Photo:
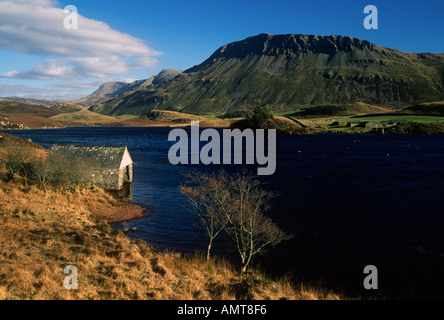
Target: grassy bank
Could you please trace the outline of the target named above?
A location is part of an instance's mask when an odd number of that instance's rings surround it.
[[[296,287],[286,279],[271,279],[255,270],[240,279],[235,267],[223,260],[217,259],[207,261],[198,254],[185,257],[173,252],[161,252],[140,240],[131,240],[120,231],[112,230],[108,223],[121,213],[123,204],[102,190],[94,188],[75,190],[52,186],[48,187],[46,192],[37,184],[29,184],[19,175],[12,181],[6,182],[4,165],[0,164],[0,258],[0,299],[72,299],[81,300],[94,299],[101,300],[105,299],[122,300],[128,299],[175,300],[220,300],[249,299],[262,300],[285,299],[337,299],[341,297],[327,290]],[[69,265],[77,266],[79,279],[78,290],[66,290],[63,285],[65,277],[64,268]],[[22,145],[28,142],[14,138]],[[43,152],[40,148],[35,147],[39,152]]]

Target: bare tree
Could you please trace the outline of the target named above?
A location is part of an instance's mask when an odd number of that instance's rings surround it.
[[[207,254],[208,259],[213,240],[224,230],[233,242],[241,259],[241,274],[245,273],[253,257],[262,252],[267,247],[276,245],[290,237],[277,226],[264,214],[269,208],[269,201],[275,194],[263,189],[260,181],[256,179],[245,171],[230,176],[225,171],[220,171],[216,174],[194,173],[187,175],[188,181],[179,188],[191,205],[191,211],[200,217],[201,222],[210,238]]]
[[[69,187],[73,190],[80,189],[80,190],[84,189],[88,187],[91,174],[91,169],[92,165],[85,161],[80,160],[75,162],[71,163],[70,167],[64,168],[62,170],[65,179],[64,184]]]
[[[34,176],[43,187],[45,192],[45,196],[47,196],[47,187],[49,183],[54,182],[55,172],[55,168],[54,164],[48,161],[42,161],[40,162],[35,162],[34,165]]]
[[[228,223],[225,230],[234,243],[241,259],[241,274],[245,273],[253,257],[262,252],[267,247],[276,245],[283,241],[291,238],[274,223],[265,213],[270,209],[269,202],[275,195],[273,193],[262,188],[261,182],[245,171],[242,171],[229,178],[225,183],[230,190],[231,198],[231,209],[226,216]]]
[[[22,175],[25,179],[25,184],[32,175],[32,168],[31,161],[32,157],[29,148],[14,145],[10,144],[6,144],[5,149],[7,151],[5,160],[5,164],[7,171],[7,177],[9,181],[13,181],[16,174]]]
[[[21,164],[15,153],[9,152],[8,152],[6,156],[5,163],[5,167],[7,171],[7,177],[8,181],[13,181],[16,174],[18,174],[20,170],[21,166]]]
[[[62,156],[54,155],[47,158],[46,163],[39,169],[44,169],[40,173],[44,175],[49,175],[50,182],[54,184],[74,190],[79,189],[81,190],[89,186],[91,176],[92,164],[81,160],[79,161],[70,161]]]
[[[209,261],[211,248],[214,240],[224,229],[228,222],[225,218],[229,213],[227,212],[229,203],[229,192],[222,183],[226,180],[226,172],[220,172],[218,177],[214,174],[205,174],[197,172],[186,174],[187,181],[179,187],[180,191],[187,199],[190,206],[190,211],[198,216],[202,226],[209,238],[206,257]]]

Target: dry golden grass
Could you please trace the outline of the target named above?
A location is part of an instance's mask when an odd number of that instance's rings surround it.
[[[10,150],[14,150],[19,153],[22,150],[27,153],[31,156],[32,155],[35,160],[41,160],[45,159],[47,155],[47,151],[41,146],[24,140],[15,136],[4,133],[0,133],[0,161],[5,158]]]
[[[326,293],[321,290],[309,290],[293,287],[290,281],[286,279],[273,281],[256,271],[241,279],[231,264],[219,259],[207,261],[199,255],[184,256],[173,252],[160,252],[141,240],[131,240],[121,232],[112,230],[105,221],[110,219],[104,213],[112,214],[112,209],[119,208],[119,202],[102,190],[69,191],[58,188],[49,188],[47,194],[36,185],[23,185],[24,180],[17,179],[13,182],[5,182],[1,179],[4,174],[0,166],[0,299],[79,300],[97,299],[130,300],[213,300],[255,299],[260,300],[289,299],[339,299],[337,295]],[[65,278],[64,269],[69,264],[77,267],[79,279],[78,290],[66,290],[62,284]]]
[[[0,299],[120,299],[205,300],[230,300],[246,298],[258,300],[289,299],[339,299],[337,295],[329,295],[311,290],[295,290],[288,280],[273,282],[260,274],[251,274],[241,281],[233,267],[228,262],[221,260],[207,261],[199,255],[184,257],[177,253],[159,252],[142,241],[131,241],[123,233],[112,230],[91,211],[115,204],[115,200],[100,191],[74,192],[51,190],[45,198],[44,192],[34,186],[24,187],[20,184],[8,183],[0,183],[0,223],[2,231],[0,235]],[[79,290],[69,290],[63,288],[64,268],[69,265],[77,266],[79,274]]]

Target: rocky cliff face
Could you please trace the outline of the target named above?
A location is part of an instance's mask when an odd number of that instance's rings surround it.
[[[249,108],[259,103],[266,103],[276,111],[294,110],[303,107],[326,104],[344,104],[358,101],[385,106],[401,106],[426,101],[444,100],[444,54],[409,54],[393,49],[381,47],[365,40],[342,36],[286,35],[259,34],[260,35],[222,46],[214,54],[201,64],[193,67],[170,81],[156,84],[145,88],[139,88],[128,94],[116,98],[95,107],[95,111],[107,114],[143,114],[157,108],[192,113],[220,113],[229,110]]]
[[[161,71],[158,75],[153,76],[147,79],[139,80],[130,83],[124,82],[110,82],[106,83],[99,87],[96,91],[84,98],[73,101],[71,102],[73,103],[85,106],[89,106],[93,104],[103,103],[113,98],[139,88],[144,88],[155,84],[159,84],[163,82],[168,81],[183,72],[180,70],[170,69],[166,69]]]

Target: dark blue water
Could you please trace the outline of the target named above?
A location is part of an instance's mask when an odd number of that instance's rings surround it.
[[[327,135],[278,136],[276,174],[262,178],[268,189],[279,192],[280,196],[273,200],[272,219],[284,230],[295,235],[293,239],[274,248],[265,256],[254,261],[271,274],[278,276],[290,271],[295,279],[339,289],[354,295],[380,294],[393,298],[444,298],[444,138],[440,136],[362,135]],[[127,145],[134,161],[134,202],[147,206],[153,214],[151,218],[114,225],[118,228],[137,226],[139,231],[131,237],[140,237],[157,246],[184,251],[203,251],[206,247],[206,237],[195,224],[197,219],[184,209],[186,202],[177,189],[183,178],[181,173],[197,168],[192,166],[172,166],[168,160],[168,151],[172,144],[167,139],[171,128],[66,128],[68,129],[16,131],[12,133],[23,138],[29,138],[45,147],[55,144],[102,145]],[[379,290],[369,293],[363,287],[365,265],[375,265],[379,272]],[[226,252],[226,243],[220,240],[215,249],[216,253]],[[215,170],[215,167],[197,167],[201,170]],[[234,166],[229,170],[242,169]]]

